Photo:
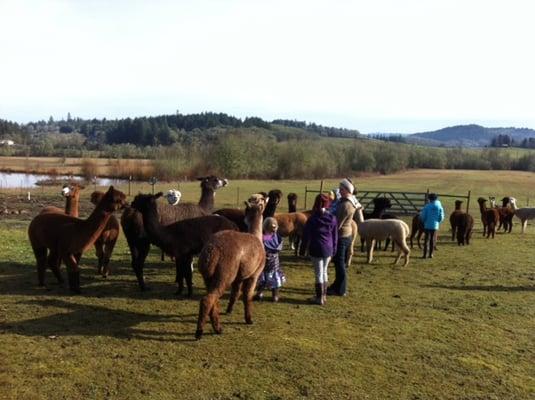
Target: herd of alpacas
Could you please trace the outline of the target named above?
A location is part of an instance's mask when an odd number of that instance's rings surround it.
[[[75,293],[80,293],[80,277],[79,262],[83,253],[94,245],[98,261],[97,272],[106,278],[110,272],[109,263],[121,226],[130,250],[132,267],[141,290],[148,290],[144,277],[144,264],[152,243],[175,261],[177,294],[182,294],[185,284],[188,298],[193,295],[192,278],[193,257],[198,256],[198,270],[202,276],[206,287],[206,294],[200,301],[196,338],[202,338],[205,323],[209,318],[214,331],[218,334],[222,332],[219,301],[227,289],[232,289],[226,313],[231,313],[238,296],[242,293],[246,324],[252,324],[252,302],[257,280],[264,267],[265,253],[262,241],[262,224],[264,218],[273,217],[278,221],[280,235],[287,238],[296,256],[304,227],[312,211],[297,212],[297,196],[294,192],[287,195],[289,213],[276,212],[283,195],[280,190],[252,194],[242,209],[227,208],[214,210],[214,198],[217,190],[226,186],[229,181],[213,176],[200,177],[201,196],[198,204],[180,202],[181,192],[172,189],[166,194],[138,194],[129,205],[125,194],[111,186],[106,192],[95,191],[89,196],[94,209],[86,219],[79,218],[79,204],[80,194],[84,187],[77,183],[66,184],[60,193],[65,197],[65,209],[50,206],[44,207],[29,225],[28,235],[36,259],[38,284],[45,287],[45,269],[50,269],[59,283],[64,283],[60,268],[62,263],[66,265],[69,289]],[[418,214],[413,217],[411,228],[395,215],[387,212],[392,205],[389,198],[378,197],[373,200],[373,209],[369,214],[357,209],[352,226],[353,243],[346,257],[350,266],[356,237],[360,235],[362,252],[366,243],[367,262],[372,263],[374,249],[381,246],[381,241],[386,241],[385,251],[392,242],[392,251],[397,246],[398,254],[394,263],[398,263],[403,254],[406,267],[415,236],[419,247],[424,228]],[[496,206],[494,198],[490,198],[490,208],[484,198],[478,199],[484,236],[494,238],[497,229],[511,232],[514,215],[520,219],[523,234],[528,220],[535,218],[535,208],[519,208],[514,197],[503,197],[501,206]],[[469,245],[475,219],[462,209],[462,201],[457,200],[449,219],[453,239],[460,245]],[[122,209],[120,221],[113,214]]]

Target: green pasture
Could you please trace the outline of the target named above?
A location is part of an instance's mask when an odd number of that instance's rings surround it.
[[[518,220],[511,234],[498,234],[494,240],[483,239],[475,201],[470,210],[477,220],[472,245],[462,248],[450,241],[447,224],[442,226],[435,259],[420,259],[421,250],[413,249],[408,267],[392,266],[394,253],[379,251],[373,264],[368,266],[358,248],[349,272],[348,297],[329,297],[326,307],[310,305],[306,302],[313,294],[314,276],[310,261],[293,257],[287,248],[280,257],[288,280],[281,293],[281,303],[255,302],[253,326],[244,324],[242,307],[237,307],[232,315],[222,315],[223,335],[213,335],[208,324],[203,340],[193,340],[199,301],[204,291],[199,273],[194,273],[195,296],[191,300],[174,296],[174,267],[170,261],[160,262],[159,251],[154,249],[147,260],[145,275],[151,291],[140,293],[131,269],[127,244],[122,236],[112,258],[112,274],[107,280],[96,275],[94,250],[88,251],[82,259],[82,295],[73,296],[55,283],[51,272],[47,272],[48,289],[38,289],[33,255],[26,234],[28,222],[43,204],[63,202],[56,194],[58,188],[32,190],[33,201],[29,204],[20,190],[0,193],[0,201],[9,208],[28,209],[32,214],[1,216],[0,240],[0,399],[413,399],[534,399],[535,391],[535,226],[528,225],[527,234],[520,235]],[[521,172],[417,170],[393,175],[353,177],[358,189],[424,191],[479,196],[516,196],[523,207],[529,200],[535,206],[535,174]],[[300,195],[299,208],[303,207],[304,187],[319,188],[319,181],[234,181],[216,193],[216,207],[236,206],[253,192],[275,188]],[[180,183],[184,201],[197,201],[200,193],[198,182]],[[82,214],[87,216],[90,186],[82,193]],[[131,186],[131,193],[152,190],[147,184]],[[179,184],[157,183],[155,190],[166,190]],[[337,179],[323,182],[326,189],[337,186]],[[453,200],[445,202],[447,213],[451,212]],[[329,268],[331,281],[334,277],[334,267]],[[121,190],[128,191],[128,185],[119,185]]]

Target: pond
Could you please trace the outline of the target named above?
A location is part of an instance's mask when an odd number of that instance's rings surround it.
[[[37,183],[44,180],[50,180],[55,179],[60,184],[74,178],[75,179],[81,179],[81,177],[75,176],[54,176],[43,174],[12,173],[0,172],[0,189],[5,188],[34,188],[39,186]],[[119,184],[127,182],[126,180],[119,179],[97,178],[97,185],[101,186],[105,186],[113,184]]]

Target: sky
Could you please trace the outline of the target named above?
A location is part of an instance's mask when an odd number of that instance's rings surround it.
[[[109,119],[177,113],[222,112],[238,117],[257,116],[269,121],[278,118],[303,120],[329,126],[356,129],[364,133],[385,132],[413,133],[459,124],[476,123],[491,127],[510,126],[535,128],[535,53],[532,42],[535,37],[535,2],[531,0],[354,0],[283,0],[102,1],[96,0],[46,1],[0,0],[0,118],[18,122],[65,118],[70,111],[72,117]]]

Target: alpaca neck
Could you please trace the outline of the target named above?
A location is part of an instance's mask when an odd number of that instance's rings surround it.
[[[76,194],[75,195],[69,196],[66,197],[65,211],[66,214],[74,217],[78,217],[79,215],[79,196],[80,195]]]
[[[456,204],[455,207],[455,211],[461,211],[461,204],[459,203],[460,204]]]
[[[248,232],[256,237],[262,242],[262,230],[263,218],[261,214],[260,215],[250,222],[250,224],[248,228]]]
[[[213,209],[214,205],[215,191],[212,189],[202,187],[202,193],[198,205],[206,211],[210,211]]]
[[[355,218],[357,224],[364,222],[364,217],[363,213],[362,208],[360,208],[356,210],[354,214]]]
[[[274,201],[273,203],[270,202],[269,201],[263,213],[263,216],[264,218],[273,217],[276,211],[277,205]]]
[[[159,217],[156,205],[152,206],[149,209],[142,212],[143,224],[144,228],[148,235],[151,242],[157,246],[163,248],[168,241],[165,234],[163,227],[159,220]]]
[[[290,213],[292,212],[296,212],[297,208],[296,207],[296,203],[294,202],[289,202],[288,205],[288,209]]]
[[[486,208],[485,203],[481,202],[479,203],[480,211],[481,213],[485,212]]]
[[[516,204],[517,203],[513,201],[511,202],[510,203],[514,211],[517,211],[519,209]]]
[[[105,210],[104,206],[100,206],[100,202],[99,204],[85,221],[86,229],[80,232],[85,238],[85,243],[93,244],[96,240],[102,233],[111,216],[112,212]]]

